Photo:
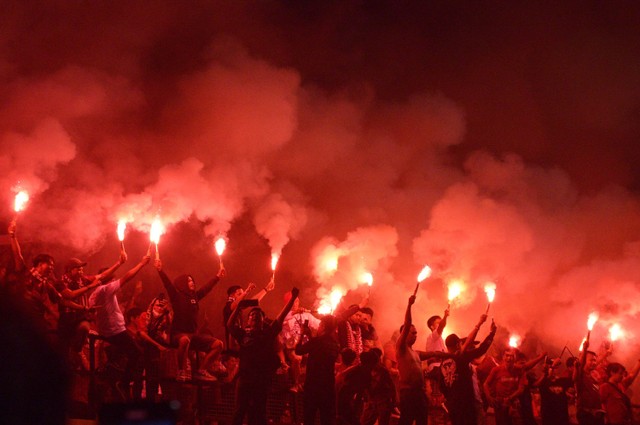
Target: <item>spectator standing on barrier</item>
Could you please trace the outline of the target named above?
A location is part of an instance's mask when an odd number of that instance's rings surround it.
[[[90,297],[89,305],[96,308],[96,324],[98,333],[109,343],[123,352],[126,359],[125,369],[120,381],[116,382],[115,387],[125,399],[131,398],[129,386],[134,374],[134,370],[142,353],[141,349],[126,328],[124,316],[120,308],[116,294],[128,282],[150,261],[150,257],[147,253],[137,265],[123,275],[120,279],[116,279],[97,288]],[[121,261],[126,260],[126,255],[121,256]]]
[[[318,327],[318,333],[316,337],[311,337],[311,330],[307,322],[303,322],[302,330],[303,336],[296,341],[295,354],[299,356],[308,355],[303,398],[304,424],[314,424],[317,411],[320,415],[320,424],[325,425],[332,425],[336,423],[335,365],[340,349],[336,334],[337,322],[335,316],[327,315],[320,320]]]
[[[213,288],[225,274],[225,270],[222,266],[215,277],[202,287],[197,289],[193,278],[189,275],[180,275],[172,282],[163,270],[161,260],[156,259],[155,266],[171,302],[174,314],[171,330],[171,346],[178,346],[178,368],[176,380],[184,382],[190,379],[187,368],[188,350],[206,352],[205,358],[199,366],[199,370],[193,375],[197,379],[207,381],[214,381],[218,379],[209,373],[209,369],[220,370],[224,369],[219,360],[223,347],[223,342],[210,335],[197,333],[197,324],[200,300],[210,293]]]
[[[236,321],[241,309],[240,305],[233,311],[227,323],[231,336],[240,344],[239,355],[240,360],[236,390],[236,403],[232,423],[234,425],[242,425],[244,417],[248,413],[248,425],[263,425],[267,424],[266,413],[266,407],[268,390],[273,376],[280,362],[277,353],[278,338],[284,319],[291,309],[300,291],[295,287],[291,289],[292,297],[279,314],[275,320],[268,324],[265,321],[265,315],[262,309],[254,306],[250,311],[248,317],[248,327],[243,329]]]
[[[230,336],[227,324],[228,320],[232,313],[238,306],[241,301],[245,299],[248,295],[255,287],[255,283],[250,283],[244,291],[241,286],[235,285],[232,286],[227,289],[227,300],[223,309],[223,324],[225,331],[225,343],[227,352],[237,356],[238,346],[236,341]],[[238,315],[238,321],[241,326],[241,317]]]

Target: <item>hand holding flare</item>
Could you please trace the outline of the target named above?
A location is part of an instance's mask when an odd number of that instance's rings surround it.
[[[419,288],[420,283],[426,279],[431,276],[432,271],[430,267],[427,265],[425,265],[419,274],[417,278],[417,282],[416,287],[414,291],[414,296],[416,295]]]

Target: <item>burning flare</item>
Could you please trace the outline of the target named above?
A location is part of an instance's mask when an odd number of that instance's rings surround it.
[[[119,220],[117,224],[117,232],[118,240],[123,243],[126,228],[126,224],[127,224],[125,220]]]
[[[428,265],[425,265],[424,267],[418,275],[417,278],[417,282],[420,283],[426,279],[431,276],[432,270]]]
[[[222,255],[226,248],[226,240],[221,235],[215,242],[214,246],[218,256],[222,256]]]
[[[589,314],[587,324],[588,331],[592,331],[594,326],[597,321],[599,317],[598,313],[596,312],[591,312],[593,313]]]
[[[343,292],[339,289],[334,289],[330,294],[328,298],[321,301],[318,311],[319,314],[324,315],[332,314],[335,310],[339,304],[343,296]]]
[[[587,339],[585,336],[580,344],[579,349],[580,352],[584,351],[583,350],[584,344],[586,343]]]
[[[160,220],[157,216],[154,221],[152,223],[150,231],[150,241],[156,245],[156,248],[159,243],[160,237],[164,230]]]
[[[326,260],[325,265],[327,272],[335,272],[338,268],[338,258],[336,257],[331,257]]]
[[[496,284],[493,282],[487,282],[485,285],[484,290],[487,296],[488,303],[492,303],[494,301],[496,292]]]
[[[463,285],[461,281],[455,280],[456,281],[451,281],[448,286],[448,301],[450,302],[459,297],[463,291]]]
[[[275,272],[278,261],[279,261],[280,255],[276,253],[272,253],[271,258],[271,270]]]
[[[619,339],[624,336],[624,332],[618,323],[612,325],[609,329],[609,331],[610,341],[613,342]]]
[[[365,283],[370,287],[373,285],[373,276],[371,273],[367,272],[366,272],[362,274],[361,280]]]
[[[20,190],[20,191],[16,193],[14,203],[14,211],[17,213],[23,211],[29,199],[29,195],[26,191],[22,190]]]
[[[520,344],[520,337],[517,335],[511,335],[509,339],[508,346],[514,348],[518,348]]]

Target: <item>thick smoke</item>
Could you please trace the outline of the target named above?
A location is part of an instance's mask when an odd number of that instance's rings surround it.
[[[146,240],[151,221],[158,215],[168,232],[159,245],[165,259],[209,272],[212,240],[221,233],[230,237],[225,259],[233,283],[262,279],[270,251],[280,254],[278,291],[304,284],[305,303],[317,306],[339,287],[347,303],[358,302],[368,291],[361,278],[365,271],[374,276],[370,302],[383,340],[398,326],[422,265],[430,264],[434,274],[420,286],[414,317],[423,343],[428,315],[440,314],[447,304],[447,284],[461,280],[466,289],[454,303],[448,332],[465,333],[486,307],[483,283],[494,280],[498,291],[490,313],[507,332],[536,336],[551,349],[579,345],[590,311],[601,312],[593,340],[604,340],[609,324],[620,323],[628,337],[615,345],[623,360],[637,351],[638,283],[640,276],[640,214],[637,136],[640,60],[637,21],[613,6],[587,6],[570,2],[531,13],[527,6],[473,10],[422,2],[394,6],[393,2],[265,3],[258,7],[234,1],[196,2],[187,8],[174,2],[156,2],[153,10],[126,2],[68,4],[18,1],[0,19],[0,165],[0,196],[6,221],[11,220],[14,189],[19,186],[31,192],[31,200],[19,217],[20,238],[61,255],[111,257],[117,220],[127,219],[132,240]],[[189,251],[172,244],[188,231]],[[265,298],[269,313],[281,306]],[[142,249],[133,243],[130,255]]]

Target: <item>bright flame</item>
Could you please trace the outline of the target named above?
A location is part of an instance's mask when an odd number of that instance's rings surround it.
[[[496,284],[492,282],[487,282],[485,285],[484,290],[487,296],[488,302],[491,303],[494,301],[496,292]]]
[[[426,266],[422,269],[417,278],[417,282],[419,282],[419,283],[430,277],[432,272],[431,268],[427,265],[424,265]]]
[[[520,345],[520,337],[516,335],[511,335],[509,339],[509,347],[516,348]]]
[[[327,271],[330,272],[335,272],[338,268],[338,259],[337,257],[327,258],[325,265]]]
[[[596,312],[591,312],[593,313],[589,314],[587,323],[587,327],[589,331],[592,331],[594,326],[597,321],[599,317],[598,313]]]
[[[463,286],[462,282],[456,280],[449,283],[448,290],[448,298],[449,302],[450,302],[460,296],[463,290]]]
[[[214,246],[218,256],[221,256],[226,248],[226,242],[224,238],[223,237],[219,237],[215,242]]]
[[[328,299],[322,300],[320,305],[318,309],[318,314],[325,315],[332,314],[337,307],[341,300],[343,296],[343,292],[339,289],[334,289],[329,295]]]
[[[619,324],[614,324],[610,327],[609,331],[610,341],[615,341],[619,339],[624,336],[624,332],[620,326]]]
[[[29,195],[26,191],[22,190],[15,195],[14,208],[15,212],[20,212],[24,210],[25,206],[29,199]]]
[[[120,242],[124,241],[124,237],[126,228],[126,221],[124,220],[119,220],[117,226],[117,233],[118,239]]]
[[[362,274],[361,280],[369,286],[371,287],[373,283],[373,276],[371,273],[367,272],[366,272]]]
[[[276,253],[272,253],[271,260],[271,268],[274,272],[276,269],[276,267],[279,260],[280,255]]]
[[[152,223],[150,231],[150,240],[152,243],[159,244],[160,237],[164,231],[164,229],[160,220],[157,216],[156,218]]]
[[[580,344],[579,349],[580,352],[584,351],[583,350],[583,348],[586,341],[586,337],[585,336]]]

